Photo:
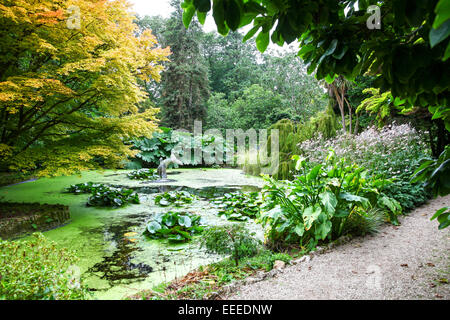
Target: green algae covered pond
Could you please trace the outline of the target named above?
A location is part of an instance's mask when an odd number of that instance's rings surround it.
[[[192,193],[198,197],[193,203],[178,209],[201,215],[208,225],[219,225],[227,223],[226,219],[218,216],[217,209],[207,200],[219,197],[225,193],[239,190],[246,191],[257,191],[263,184],[262,179],[244,175],[239,169],[178,169],[168,171],[168,178],[175,181],[162,184],[142,180],[129,180],[126,175],[129,171],[125,170],[114,171],[110,170],[85,172],[79,175],[65,177],[45,178],[0,188],[0,200],[14,202],[61,204],[70,206],[71,222],[59,228],[45,232],[45,236],[54,241],[60,246],[73,250],[80,259],[77,265],[83,281],[93,293],[95,299],[120,299],[145,289],[150,289],[156,285],[184,275],[202,265],[221,260],[223,256],[211,254],[200,248],[199,242],[195,240],[181,244],[174,244],[159,240],[150,240],[142,235],[148,220],[156,213],[175,209],[155,206],[153,199],[158,193],[175,190],[184,190]],[[86,207],[87,194],[77,195],[62,192],[70,185],[89,181],[130,188],[136,191],[139,195],[141,202],[117,209]],[[247,227],[262,237],[262,230],[255,223],[247,222]]]

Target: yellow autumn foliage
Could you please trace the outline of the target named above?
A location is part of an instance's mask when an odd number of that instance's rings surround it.
[[[20,171],[37,170],[39,175],[52,175],[69,174],[81,170],[105,167],[117,167],[129,156],[135,154],[125,142],[132,137],[149,136],[157,129],[156,108],[139,111],[138,104],[147,98],[145,91],[139,85],[138,78],[147,81],[159,81],[163,69],[162,62],[168,60],[170,48],[160,48],[150,30],[138,34],[130,6],[125,0],[10,0],[0,3],[0,105],[0,168]]]

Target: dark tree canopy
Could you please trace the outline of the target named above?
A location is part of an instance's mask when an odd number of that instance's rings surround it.
[[[253,27],[244,38],[244,41],[256,35],[256,45],[260,51],[265,51],[270,41],[280,45],[298,40],[300,44],[299,56],[304,60],[308,67],[308,72],[316,72],[316,77],[331,82],[340,74],[350,80],[367,73],[377,76],[374,84],[383,90],[392,90],[392,96],[407,100],[406,110],[416,107],[426,107],[433,115],[433,119],[443,118],[446,128],[450,130],[450,49],[450,0],[396,0],[388,1],[366,0],[348,0],[344,1],[328,0],[185,0],[183,4],[185,26],[189,24],[196,12],[200,22],[204,21],[207,12],[212,11],[219,34],[227,35],[230,30],[234,31],[253,22]],[[370,5],[377,5],[380,13],[381,29],[370,29],[366,24],[376,11],[367,10]]]

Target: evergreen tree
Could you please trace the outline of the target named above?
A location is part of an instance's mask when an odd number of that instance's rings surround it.
[[[167,66],[166,70],[162,75],[162,119],[163,125],[176,129],[181,128],[191,130],[196,119],[201,120],[204,118],[206,111],[206,102],[209,96],[208,70],[200,51],[200,36],[202,31],[197,23],[191,24],[190,28],[186,29],[183,24],[182,17],[182,10],[180,6],[180,0],[172,0],[171,3],[174,9],[161,38],[164,42],[164,46],[170,46],[172,54],[170,57],[171,62]]]

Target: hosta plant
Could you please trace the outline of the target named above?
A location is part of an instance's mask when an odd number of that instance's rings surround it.
[[[274,244],[298,243],[308,249],[313,249],[319,241],[335,239],[344,233],[347,220],[355,214],[364,217],[371,208],[381,208],[385,213],[388,221],[397,224],[397,215],[401,213],[401,208],[398,202],[382,193],[383,186],[390,181],[369,175],[368,171],[355,165],[347,165],[345,160],[335,161],[332,152],[325,162],[309,169],[304,158],[295,155],[297,175],[293,181],[279,182],[265,176],[266,184],[263,189],[265,203],[263,212],[260,219],[266,227],[266,234],[268,242]]]
[[[180,207],[186,204],[192,203],[192,202],[195,198],[195,196],[186,191],[173,191],[171,192],[166,192],[155,197],[155,204],[162,207],[171,206]]]
[[[223,194],[223,198],[216,200],[213,202],[219,209],[219,215],[224,215],[228,220],[241,221],[246,221],[249,219],[254,219],[259,216],[260,208],[262,201],[259,197],[259,193],[255,192],[249,193],[244,193],[239,191],[237,192]]]
[[[143,168],[143,169],[134,170],[127,174],[127,176],[129,179],[140,180],[158,180],[160,177],[156,174],[156,170],[154,169]]]
[[[203,222],[201,216],[186,212],[180,212],[168,211],[170,212],[156,214],[148,223],[144,234],[153,239],[167,239],[173,242],[185,242],[191,240],[194,235],[203,231]]]

